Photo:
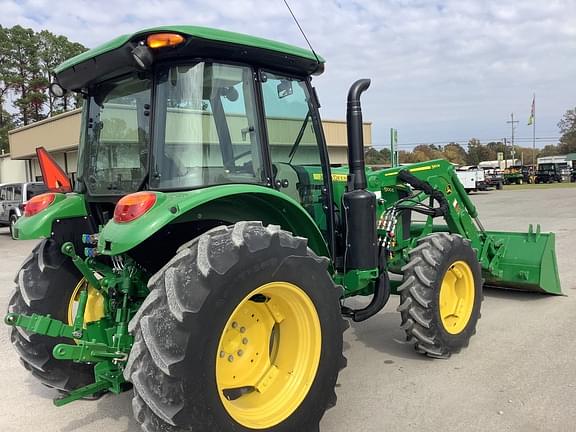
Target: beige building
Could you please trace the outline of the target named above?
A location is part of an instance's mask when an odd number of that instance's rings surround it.
[[[42,121],[10,131],[9,138],[11,160],[9,171],[6,161],[0,163],[0,182],[19,181],[24,180],[33,181],[41,179],[41,173],[36,156],[36,148],[41,146],[47,149],[64,170],[74,179],[77,170],[78,148],[81,120],[81,110],[78,109],[52,117]],[[345,121],[323,120],[323,127],[332,164],[342,164],[347,162],[347,136],[346,125]],[[371,122],[364,122],[364,140],[366,148],[372,145]]]

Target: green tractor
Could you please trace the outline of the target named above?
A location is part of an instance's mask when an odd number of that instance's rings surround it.
[[[371,82],[359,79],[349,90],[347,107],[348,167],[331,167],[318,109],[320,105],[311,78],[323,72],[324,60],[311,51],[255,37],[198,27],[177,26],[151,29],[120,37],[71,59],[57,68],[53,94],[75,91],[84,98],[77,180],[73,191],[66,191],[65,181],[51,182],[52,192],[33,198],[13,230],[18,239],[43,239],[19,269],[5,322],[12,327],[11,340],[24,365],[40,382],[62,392],[55,405],[133,389],[134,415],[145,431],[317,431],[324,412],[336,403],[335,387],[339,371],[347,365],[342,353],[343,333],[350,321],[364,321],[380,311],[393,293],[400,295],[401,326],[417,351],[433,358],[446,358],[467,346],[480,316],[483,285],[560,294],[553,234],[531,228],[527,233],[488,232],[482,227],[476,211],[448,161],[438,160],[373,172],[365,169],[360,98]],[[365,308],[351,309],[343,303],[352,296],[372,296]],[[42,157],[45,179],[58,178],[56,166]]]

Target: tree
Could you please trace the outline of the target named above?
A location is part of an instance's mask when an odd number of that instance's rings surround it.
[[[7,153],[9,152],[8,131],[14,127],[12,116],[1,107],[0,108],[0,118],[2,118],[2,126],[0,126],[0,154]]]
[[[474,138],[469,140],[468,146],[467,163],[470,165],[478,165],[482,161],[491,160],[495,160],[490,158],[491,154],[490,150],[486,146],[482,145],[478,139]]]
[[[551,145],[547,145],[540,150],[538,154],[538,157],[554,156],[562,154],[561,153],[558,145],[549,144]]]
[[[11,89],[14,93],[15,99],[14,104],[18,111],[17,121],[21,124],[26,125],[32,121],[36,121],[45,118],[43,111],[43,105],[46,98],[45,90],[48,84],[41,73],[38,54],[39,50],[39,44],[34,32],[32,29],[26,29],[18,25],[9,29],[9,57],[8,61],[9,73],[9,81]]]
[[[1,26],[0,27],[0,129],[4,127],[5,125],[4,106],[9,88],[10,77],[9,76],[9,46],[8,31]]]
[[[44,30],[37,34],[40,48],[39,55],[39,59],[41,71],[46,83],[54,82],[55,78],[53,72],[56,67],[65,60],[83,52],[87,49],[80,44],[71,42],[64,36],[57,36],[46,30]],[[78,107],[80,100],[70,93],[61,98],[56,98],[47,91],[47,114],[50,116]]]
[[[82,100],[71,94],[59,99],[53,98],[48,91],[48,84],[54,80],[53,71],[56,66],[68,58],[72,57],[86,50],[81,44],[70,42],[65,36],[57,36],[47,31],[36,33],[31,29],[26,29],[18,25],[10,28],[0,26],[0,149],[8,150],[7,133],[9,129],[30,123],[67,110],[77,107]]]
[[[452,142],[444,146],[443,150],[444,158],[453,163],[460,165],[466,164],[467,156],[466,150],[459,144]]]
[[[436,159],[440,159],[445,158],[440,148],[434,145],[421,144],[417,146],[413,149],[414,158],[416,162],[421,162]]]
[[[576,106],[574,109],[570,109],[566,111],[563,117],[558,124],[558,127],[560,130],[561,135],[559,147],[559,153],[563,154],[574,153],[576,152]]]
[[[365,155],[366,164],[371,165],[379,165],[390,164],[390,150],[385,148],[379,151],[371,147],[366,150]]]

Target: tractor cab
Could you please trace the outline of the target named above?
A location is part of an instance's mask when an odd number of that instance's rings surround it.
[[[216,39],[239,39],[237,34],[191,27],[172,27],[146,31],[124,38],[122,44],[106,45],[102,54],[83,61],[84,54],[60,67],[57,74],[60,87],[81,92],[85,95],[77,191],[86,194],[88,201],[116,203],[121,196],[143,190],[167,192],[194,190],[218,185],[247,184],[275,188],[304,207],[313,218],[322,221],[321,228],[328,242],[327,223],[331,218],[322,210],[330,207],[330,165],[318,112],[318,103],[311,82],[311,74],[323,72],[323,60],[310,52],[291,47],[292,54],[281,44],[252,38],[253,48],[243,45],[222,47]],[[96,76],[94,68],[103,70]],[[275,51],[282,48],[282,55]]]

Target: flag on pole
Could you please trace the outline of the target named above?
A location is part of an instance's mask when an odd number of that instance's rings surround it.
[[[532,125],[534,121],[535,117],[535,97],[534,95],[531,108],[531,112],[528,121],[527,125]]]

